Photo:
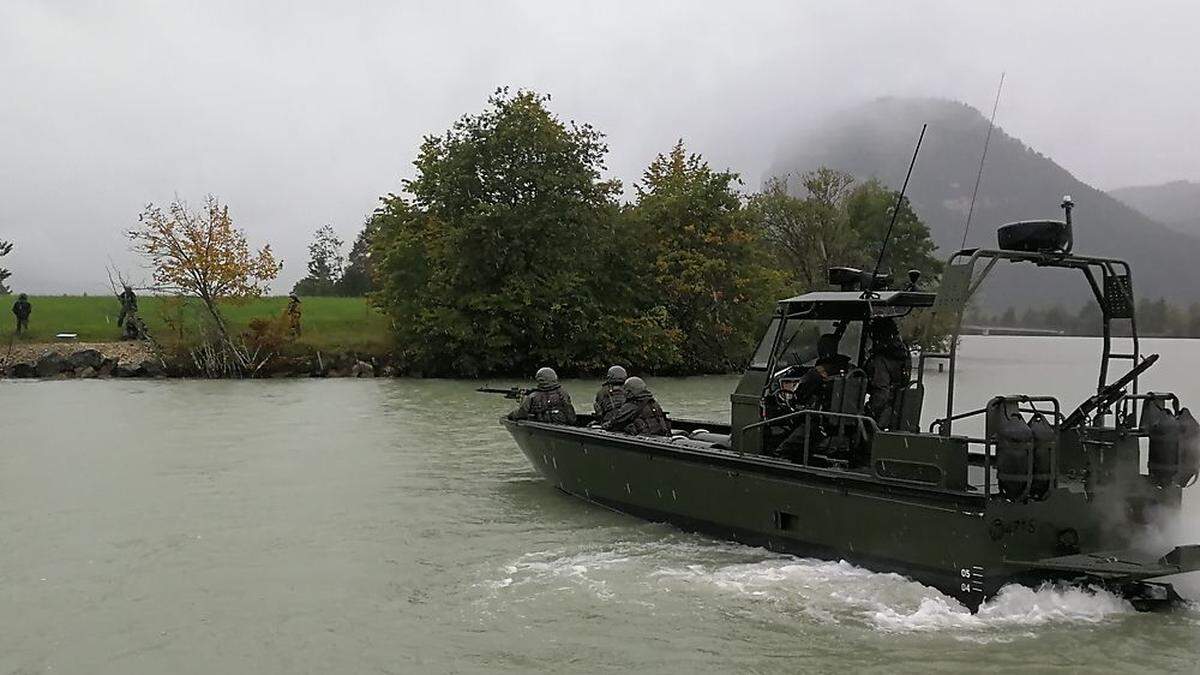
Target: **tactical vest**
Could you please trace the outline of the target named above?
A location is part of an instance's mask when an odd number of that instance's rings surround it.
[[[607,422],[626,401],[625,391],[621,384],[603,384],[595,398],[594,409],[598,423]]]
[[[542,422],[565,424],[571,424],[575,422],[576,414],[568,394],[560,387],[548,390],[537,390],[530,394],[529,411],[531,419]]]
[[[634,435],[648,435],[669,436],[671,427],[669,422],[659,404],[652,398],[647,398],[643,401],[632,400],[628,402],[641,405],[637,415],[626,427],[625,432]]]

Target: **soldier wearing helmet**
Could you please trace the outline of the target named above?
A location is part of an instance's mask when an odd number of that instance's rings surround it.
[[[624,381],[625,402],[615,413],[609,421],[603,425],[603,429],[618,431],[634,435],[659,436],[670,436],[670,423],[665,414],[642,379],[637,377],[630,377]]]
[[[895,408],[899,393],[911,383],[911,356],[900,335],[896,320],[890,317],[878,317],[869,322],[868,333],[871,341],[870,354],[864,368],[869,379],[867,413],[884,429],[891,429],[895,422]]]
[[[521,420],[526,419],[542,422],[565,424],[576,424],[576,413],[569,395],[561,386],[554,370],[548,367],[543,367],[536,372],[535,379],[538,387],[524,396],[518,408],[509,413],[508,418],[512,420]]]
[[[626,397],[623,385],[628,376],[623,366],[615,365],[608,369],[605,379],[595,397],[594,406],[595,422],[601,424],[607,422],[625,402]]]

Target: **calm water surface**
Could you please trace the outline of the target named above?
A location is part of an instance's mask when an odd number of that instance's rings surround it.
[[[683,672],[961,671],[981,668],[1111,672],[1199,672],[1200,611],[1194,607],[1164,615],[1138,614],[1112,596],[1076,591],[1009,589],[974,615],[930,589],[892,575],[870,573],[842,563],[799,559],[693,535],[599,509],[561,495],[539,479],[495,419],[511,402],[473,393],[474,382],[412,380],[321,381],[258,382],[133,381],[1,382],[4,435],[0,463],[0,672],[134,673],[249,672]],[[1058,394],[1069,408],[1093,389],[1098,340],[978,337],[965,341],[960,410],[981,405],[994,393]],[[651,380],[665,408],[686,416],[727,418],[732,376]],[[1200,406],[1200,342],[1149,340],[1147,349],[1165,357],[1144,379],[1151,389],[1171,389]],[[945,375],[930,373],[926,418],[941,410]],[[1200,543],[1200,494],[1186,502],[1194,537]],[[592,382],[569,382],[578,403],[591,400]],[[1184,594],[1200,599],[1200,582],[1183,579]]]

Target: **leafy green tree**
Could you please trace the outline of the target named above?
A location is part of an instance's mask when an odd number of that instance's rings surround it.
[[[688,154],[681,140],[666,154],[660,155],[649,165],[636,189],[635,217],[644,227],[658,297],[682,337],[682,366],[690,372],[724,371],[744,365],[782,288],[783,275],[772,266],[761,222],[745,207],[735,188],[740,183],[737,174],[712,170],[699,154]]]
[[[341,252],[344,242],[337,237],[332,225],[326,224],[316,230],[313,241],[308,245],[310,257],[307,265],[308,273],[306,277],[297,282],[293,288],[293,293],[303,296],[328,296],[336,294],[338,285],[343,275],[344,259]]]
[[[762,223],[772,249],[799,290],[807,290],[827,286],[827,268],[837,265],[856,266],[866,270],[874,269],[899,195],[873,179],[856,185],[852,175],[823,167],[799,177],[805,196],[797,197],[789,194],[785,180],[777,178],[768,180],[762,191],[751,198],[750,206]],[[880,270],[893,272],[897,283],[902,283],[907,269],[920,269],[926,276],[926,283],[933,282],[943,266],[935,256],[936,247],[927,228],[906,198],[902,203]]]
[[[794,283],[801,289],[813,289],[827,285],[827,270],[832,265],[857,264],[859,257],[859,235],[848,219],[845,202],[853,182],[853,176],[822,167],[800,178],[808,196],[802,199],[791,196],[788,192],[786,179],[770,178],[761,192],[751,198],[750,207],[760,221],[770,244]]]
[[[426,137],[415,161],[416,177],[404,182],[405,195],[388,195],[376,213],[371,258],[378,287],[374,301],[392,317],[402,356],[412,370],[428,374],[477,375],[528,370],[550,364],[566,371],[594,371],[624,356],[642,368],[670,365],[674,346],[664,314],[643,310],[625,294],[637,278],[622,250],[627,232],[616,202],[620,184],[600,179],[606,147],[602,135],[588,124],[563,123],[545,107],[550,98],[532,92],[500,90],[490,97],[485,111],[460,118],[445,134]]]
[[[867,270],[874,269],[897,203],[898,193],[873,180],[856,185],[852,175],[823,167],[799,177],[805,193],[803,197],[791,196],[783,179],[769,179],[762,191],[751,198],[750,207],[764,230],[771,249],[795,290],[805,291],[827,287],[830,266],[847,265]],[[880,270],[893,273],[895,284],[904,284],[907,269],[920,269],[924,275],[924,287],[932,287],[940,273],[943,264],[934,257],[935,247],[927,228],[906,199],[900,202],[900,209]],[[952,318],[948,316],[935,317],[932,312],[916,312],[901,327],[907,341],[931,349],[942,347],[952,328]]]
[[[11,272],[5,268],[0,268],[0,295],[7,295],[11,293],[11,289],[5,283],[7,279],[11,276]],[[13,246],[9,241],[0,240],[0,258],[11,252]]]
[[[336,295],[348,297],[356,297],[363,296],[374,290],[373,279],[373,268],[371,260],[371,244],[375,230],[373,217],[368,219],[364,227],[357,236],[348,255],[348,262],[342,275],[336,284]]]
[[[902,281],[908,269],[920,269],[931,281],[940,274],[943,263],[935,257],[936,246],[930,236],[928,228],[912,207],[908,199],[900,200],[899,211],[881,266],[881,271],[891,271],[898,282]],[[876,180],[871,180],[855,186],[846,197],[845,207],[848,220],[859,235],[862,252],[866,258],[861,261],[864,269],[873,269],[885,239],[899,195]]]

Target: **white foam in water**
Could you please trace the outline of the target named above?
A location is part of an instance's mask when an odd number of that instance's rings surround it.
[[[723,566],[710,570],[664,570],[659,574],[713,585],[719,588],[793,607],[808,614],[838,621],[864,621],[875,628],[891,632],[909,632],[939,630],[978,631],[999,628],[1026,628],[1052,623],[1096,623],[1117,615],[1136,611],[1128,602],[1104,590],[1047,586],[1037,589],[1014,585],[1005,587],[975,614],[952,598],[898,575],[874,573],[846,563],[791,558],[765,560],[758,563]]]
[[[978,631],[1000,628],[1024,629],[1054,623],[1098,623],[1116,615],[1135,612],[1134,608],[1125,600],[1101,589],[1043,586],[1037,589],[1016,585],[1003,587],[996,596],[981,606],[977,614],[971,614],[964,606],[942,595],[923,599],[914,611],[883,606],[871,615],[872,622],[881,629],[896,632],[943,630],[959,630]]]
[[[874,573],[847,563],[795,558],[739,545],[674,539],[663,541],[614,543],[585,551],[543,551],[527,554],[503,568],[504,579],[488,583],[495,591],[529,585],[539,593],[583,590],[602,600],[652,604],[654,593],[683,590],[706,595],[715,592],[753,607],[758,604],[787,616],[802,616],[825,623],[849,623],[893,633],[947,631],[961,639],[976,641],[1005,641],[1031,635],[1030,628],[1045,625],[1098,623],[1135,611],[1128,602],[1104,590],[1046,585],[1038,589],[1012,585],[1004,588],[975,614],[950,597],[896,574]]]

